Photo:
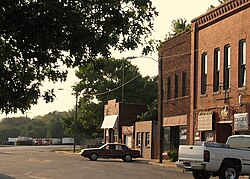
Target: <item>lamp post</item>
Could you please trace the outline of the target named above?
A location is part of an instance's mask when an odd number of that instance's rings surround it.
[[[162,57],[159,58],[159,60],[157,60],[151,57],[147,56],[130,56],[132,57],[127,57],[126,60],[131,60],[137,58],[147,58],[152,60],[158,63],[159,72],[158,81],[160,83],[158,87],[159,87],[160,93],[158,93],[159,105],[158,105],[160,109],[159,108],[158,125],[158,129],[159,143],[158,141],[159,146],[158,150],[159,156],[159,163],[162,163],[163,157],[162,155],[163,151],[163,136],[164,136],[162,124],[163,124],[163,72]]]
[[[73,122],[72,120],[73,126],[73,140],[74,138],[73,145],[73,153],[75,153],[76,149],[76,124],[78,116],[78,100],[79,92],[77,91],[76,90],[74,94],[75,96],[75,116]],[[63,88],[59,88],[58,90],[64,90]]]
[[[75,94],[76,98],[75,111],[75,120],[73,122],[73,136],[74,140],[73,147],[73,153],[75,153],[76,149],[76,124],[78,116],[78,96],[79,94],[77,90]]]

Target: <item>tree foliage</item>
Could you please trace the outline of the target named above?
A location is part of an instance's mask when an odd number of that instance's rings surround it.
[[[100,135],[100,129],[104,116],[104,105],[107,104],[107,101],[113,99],[117,99],[117,101],[122,101],[122,87],[124,83],[124,97],[123,101],[126,103],[132,103],[147,104],[149,107],[157,98],[158,91],[157,86],[157,77],[152,78],[148,77],[142,77],[140,73],[138,68],[125,59],[103,58],[99,58],[95,60],[95,63],[90,63],[87,65],[80,67],[76,74],[80,81],[75,87],[75,91],[81,91],[83,95],[82,96],[79,103],[79,114],[80,112],[79,120],[82,126],[83,126],[82,130],[88,135],[94,137]]]
[[[62,66],[73,67],[89,63],[98,55],[107,56],[111,55],[111,50],[115,49],[120,51],[134,49],[141,45],[146,43],[146,38],[150,35],[153,28],[153,21],[157,13],[150,0],[114,0],[110,1],[96,0],[80,0],[78,1],[68,0],[2,0],[0,4],[0,72],[1,76],[0,87],[0,110],[6,113],[15,112],[19,109],[23,112],[28,109],[33,104],[37,104],[37,100],[41,96],[48,102],[53,101],[54,93],[53,89],[50,89],[41,95],[40,88],[45,78],[52,82],[61,81],[65,81],[67,76],[67,70],[63,70]],[[146,44],[144,53],[146,53],[151,49]]]
[[[187,23],[187,20],[184,18],[179,18],[177,19],[172,21],[171,28],[172,26],[172,32],[167,33],[165,39],[166,40],[171,38],[182,33],[191,29],[191,24]]]
[[[0,123],[0,142],[3,141],[7,141],[8,137],[12,137],[15,138],[19,136],[25,136],[35,138],[62,138],[66,136],[67,136],[66,132],[64,128],[64,124],[62,119],[66,116],[67,116],[68,112],[61,112],[55,111],[42,116],[38,116],[32,119],[26,117],[22,117],[4,118]]]

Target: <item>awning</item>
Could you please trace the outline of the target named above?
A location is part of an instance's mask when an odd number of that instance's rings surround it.
[[[181,116],[166,117],[164,117],[163,121],[163,125],[164,127],[173,126],[186,126],[187,124],[187,115],[179,115]]]
[[[119,115],[108,115],[110,116],[105,116],[101,127],[102,129],[106,129],[115,128],[116,123],[118,116]]]

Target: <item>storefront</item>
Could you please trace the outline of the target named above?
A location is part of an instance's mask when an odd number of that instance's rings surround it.
[[[200,112],[198,116],[197,123],[197,128],[195,134],[195,141],[215,141],[215,130],[214,132],[215,124],[215,119],[214,112],[212,111],[208,111],[204,112]]]
[[[179,145],[186,144],[187,144],[187,115],[179,115],[181,116],[165,117],[163,120],[164,133],[163,146],[163,151],[165,152],[171,149],[175,149],[179,147]]]

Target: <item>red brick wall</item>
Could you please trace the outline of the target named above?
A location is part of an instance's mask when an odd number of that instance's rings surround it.
[[[196,120],[199,111],[213,111],[217,114],[216,123],[220,122],[220,112],[225,105],[230,105],[231,113],[250,112],[247,106],[240,106],[238,100],[240,94],[250,94],[250,62],[249,64],[250,55],[249,51],[250,47],[250,42],[249,38],[250,32],[250,25],[249,21],[250,17],[250,2],[246,0],[230,0],[216,8],[200,16],[192,21],[192,41],[191,50],[192,56],[190,84],[191,88],[191,102],[190,115],[195,116],[194,121]],[[246,77],[246,87],[242,88],[238,88],[238,63],[239,41],[243,39],[246,40],[247,57],[246,68],[247,72]],[[229,92],[230,101],[228,104],[224,104],[225,91],[223,89],[224,52],[224,46],[230,44],[231,54],[230,77],[230,90],[226,91]],[[214,60],[214,51],[216,48],[220,48],[220,65],[219,82],[221,87],[218,92],[213,92],[213,82]],[[208,56],[207,90],[206,95],[201,95],[201,58],[204,51]],[[195,132],[195,122],[194,122],[190,128],[191,129],[190,133]],[[233,121],[233,114],[227,119]],[[221,132],[217,131],[218,135]],[[191,137],[190,141],[192,141]]]
[[[162,58],[163,68],[163,117],[176,116],[184,114],[189,114],[190,94],[190,66],[191,52],[190,54],[191,46],[191,32],[186,32],[175,37],[164,42],[159,51],[159,58]],[[183,72],[186,72],[186,95],[182,97],[182,76]],[[171,99],[167,100],[167,85],[168,87],[167,80],[169,76],[171,79]],[[177,73],[179,77],[178,82],[178,94],[179,94],[177,98],[174,97],[175,85],[175,76]]]
[[[250,46],[250,42],[249,38],[250,32],[250,25],[249,21],[250,17],[250,9],[249,7],[250,3],[248,3],[248,8],[238,8],[227,13],[222,17],[214,18],[212,22],[199,25],[197,33],[198,39],[197,38],[198,43],[197,70],[197,74],[198,79],[197,92],[197,108],[208,108],[216,106],[224,106],[224,101],[219,99],[224,99],[224,93],[221,89],[219,93],[213,93],[213,68],[214,64],[213,57],[215,48],[220,48],[221,55],[220,72],[220,81],[221,85],[223,85],[224,47],[225,45],[229,44],[231,48],[231,56],[230,79],[230,84],[231,84],[229,97],[231,97],[230,101],[230,105],[234,106],[239,104],[238,101],[239,92],[238,91],[238,51],[239,41],[245,38],[247,46],[247,52],[249,52]],[[201,57],[203,52],[207,52],[208,58],[207,90],[207,94],[205,97],[201,96]],[[247,79],[245,91],[248,94],[250,94],[250,81],[249,83],[250,75],[250,63],[247,62]],[[250,53],[247,53],[247,60],[250,59]],[[193,80],[191,77],[191,81]]]

